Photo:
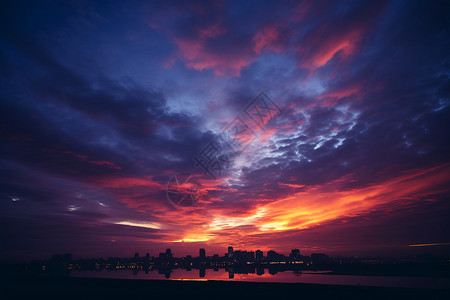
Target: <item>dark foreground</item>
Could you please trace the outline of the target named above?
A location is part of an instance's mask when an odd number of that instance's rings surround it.
[[[2,294],[0,299],[225,299],[229,300],[234,299],[384,299],[450,299],[450,289],[443,290],[392,288],[355,286],[325,285],[291,283],[270,283],[215,281],[187,281],[165,280],[138,280],[116,279],[53,277],[12,277],[2,280]]]

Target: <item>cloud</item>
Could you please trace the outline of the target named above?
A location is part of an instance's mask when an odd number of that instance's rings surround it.
[[[342,60],[354,55],[360,48],[360,44],[365,36],[369,35],[369,31],[376,27],[376,21],[386,6],[385,2],[378,2],[357,7],[349,12],[338,16],[331,16],[328,20],[321,23],[307,33],[299,42],[296,47],[300,63],[299,66],[313,70],[324,66],[334,58],[338,56]]]

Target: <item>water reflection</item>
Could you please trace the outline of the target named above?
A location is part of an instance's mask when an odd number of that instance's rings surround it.
[[[242,268],[230,267],[226,269],[220,269],[216,268],[210,269],[206,268],[192,269],[150,269],[145,271],[135,270],[125,270],[109,271],[105,269],[100,271],[82,271],[72,270],[69,275],[75,277],[88,277],[105,278],[128,279],[139,279],[162,280],[166,279],[175,280],[219,280],[271,282],[298,283],[324,284],[333,285],[356,285],[373,286],[396,287],[419,288],[448,288],[450,282],[449,278],[402,277],[390,276],[365,276],[343,275],[334,275],[330,273],[332,271],[278,270],[275,268]]]

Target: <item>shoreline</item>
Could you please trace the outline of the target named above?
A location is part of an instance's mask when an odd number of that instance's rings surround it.
[[[244,298],[255,299],[450,299],[450,287],[446,289],[403,288],[391,287],[356,286],[301,283],[253,282],[209,280],[150,280],[128,279],[61,277],[17,276],[5,277],[2,283],[2,294],[6,295],[5,299],[187,299],[240,299]]]

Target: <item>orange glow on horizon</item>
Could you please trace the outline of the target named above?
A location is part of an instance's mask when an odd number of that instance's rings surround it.
[[[382,205],[390,204],[395,207],[406,207],[420,200],[422,196],[435,194],[437,185],[447,182],[450,177],[450,167],[449,164],[422,170],[416,170],[411,173],[381,182],[367,187],[348,190],[340,190],[340,186],[346,181],[338,179],[320,187],[312,186],[303,191],[276,200],[262,199],[255,199],[257,204],[239,216],[227,214],[222,210],[208,210],[208,206],[202,206],[190,209],[191,213],[186,214],[186,211],[171,212],[169,217],[173,227],[179,229],[178,233],[174,232],[170,240],[189,242],[205,241],[216,244],[221,244],[234,241],[230,236],[230,230],[235,235],[248,236],[259,236],[273,232],[287,232],[291,230],[307,230],[337,219],[362,215],[379,210]],[[214,204],[214,199],[209,203]],[[222,201],[220,198],[215,201]]]
[[[419,244],[409,245],[409,247],[419,247],[434,246],[449,245],[450,245],[450,243],[432,243],[430,244]]]

